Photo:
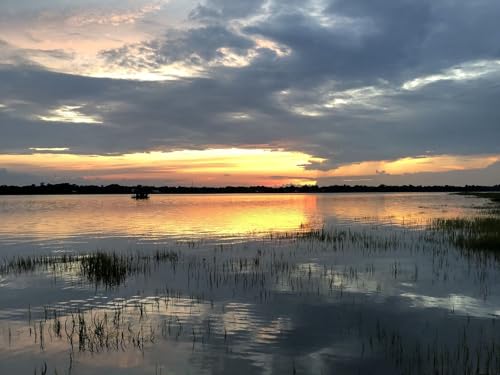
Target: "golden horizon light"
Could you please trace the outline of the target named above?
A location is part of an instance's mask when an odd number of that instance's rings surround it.
[[[480,155],[466,156],[444,155],[409,157],[394,160],[374,161],[346,164],[330,170],[322,170],[314,169],[314,164],[322,164],[326,160],[303,152],[282,150],[238,148],[139,152],[115,155],[89,155],[70,153],[68,147],[31,147],[32,154],[0,154],[0,164],[10,170],[22,173],[50,175],[51,174],[70,179],[80,178],[84,181],[110,183],[114,182],[131,183],[138,181],[167,184],[220,186],[237,185],[262,185],[271,186],[317,184],[319,178],[342,178],[384,175],[400,175],[484,169],[500,160],[500,155]]]

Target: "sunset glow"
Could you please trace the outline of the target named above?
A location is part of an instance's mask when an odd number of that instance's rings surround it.
[[[464,170],[479,169],[485,168],[499,161],[500,156],[496,155],[484,155],[467,156],[445,155],[431,156],[407,157],[395,160],[373,161],[343,165],[329,172],[330,175],[337,176],[367,176],[381,174],[396,175],[411,174],[429,172],[433,173]]]
[[[258,185],[279,186],[287,184],[316,184],[319,178],[338,177],[349,178],[384,175],[399,175],[423,173],[436,173],[452,171],[484,169],[500,160],[499,155],[480,155],[464,157],[451,155],[408,157],[403,159],[346,164],[327,171],[317,170],[311,167],[311,163],[321,164],[326,160],[302,153],[282,150],[258,149],[226,149],[186,150],[166,152],[155,151],[144,153],[134,153],[119,155],[85,155],[68,153],[66,147],[43,148],[31,147],[34,153],[17,155],[0,155],[0,163],[10,169],[31,173],[44,170],[51,171],[62,177],[74,178],[81,176],[85,181],[109,183],[115,181],[130,182],[143,181],[153,183],[199,185]]]
[[[189,150],[165,152],[136,153],[112,156],[96,155],[79,155],[64,153],[39,153],[20,155],[0,155],[0,163],[10,168],[31,173],[36,171],[40,168],[54,171],[59,174],[69,176],[73,175],[80,176],[89,181],[147,181],[168,182],[173,180],[187,184],[215,185],[219,183],[242,185],[257,184],[276,186],[292,183],[294,184],[315,183],[316,171],[304,171],[304,167],[313,161],[318,163],[322,160],[302,153],[279,150],[275,151],[264,149],[211,149],[207,150]]]

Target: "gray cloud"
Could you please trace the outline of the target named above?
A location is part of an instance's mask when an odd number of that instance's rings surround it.
[[[0,168],[0,185],[16,184],[19,185],[26,185],[34,183],[38,183],[43,180],[39,176],[28,174],[22,173],[12,172],[4,168]]]
[[[196,65],[211,61],[221,56],[219,49],[224,47],[234,49],[235,51],[243,53],[254,45],[252,41],[246,37],[233,33],[224,26],[216,25],[209,25],[182,31],[174,30],[169,30],[164,37],[151,41],[142,43],[137,45],[127,46],[118,49],[103,51],[101,54],[110,64],[116,64],[126,67],[138,67],[157,68],[163,65],[178,62],[184,62]]]
[[[265,0],[251,0],[243,1],[221,0],[207,0],[202,4],[198,4],[189,14],[189,18],[193,20],[204,21],[208,21],[210,22],[238,18],[243,18],[256,13],[257,11],[261,9],[265,2]]]

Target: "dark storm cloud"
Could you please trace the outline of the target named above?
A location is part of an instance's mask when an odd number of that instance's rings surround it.
[[[28,147],[70,147],[72,152],[91,153],[125,152],[145,150],[267,145],[303,151],[329,159],[321,168],[325,169],[347,162],[388,159],[420,154],[476,154],[499,153],[500,77],[499,53],[500,27],[496,19],[500,11],[500,3],[494,0],[463,3],[444,1],[409,1],[337,0],[328,3],[310,2],[269,3],[265,6],[259,1],[209,1],[195,8],[189,17],[197,22],[186,29],[167,30],[162,37],[142,43],[102,52],[109,63],[117,66],[154,68],[177,62],[201,66],[206,70],[205,76],[166,82],[145,82],[90,78],[48,72],[28,65],[4,66],[0,71],[0,128],[4,136],[0,138],[0,151],[25,152]],[[100,118],[103,124],[81,124],[45,122],[38,118],[63,105],[80,106],[79,113]],[[247,65],[233,67],[212,63],[223,56],[223,46],[246,58],[251,54]],[[478,61],[487,62],[489,71],[464,78],[470,70],[481,71],[472,64]],[[439,78],[403,87],[405,82],[441,73]],[[461,67],[463,75],[452,75],[448,69]],[[288,53],[281,54],[275,48],[285,48]]]

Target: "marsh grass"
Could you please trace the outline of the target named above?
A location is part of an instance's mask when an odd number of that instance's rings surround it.
[[[1,273],[19,273],[46,270],[57,273],[66,270],[74,272],[87,282],[108,287],[120,286],[130,277],[136,275],[149,275],[157,266],[168,287],[164,290],[159,290],[153,299],[132,299],[123,303],[114,303],[106,308],[84,306],[76,307],[47,306],[35,316],[29,310],[29,333],[42,350],[48,350],[52,342],[67,343],[70,355],[68,369],[72,366],[73,357],[80,353],[125,352],[131,350],[144,351],[162,340],[191,341],[193,346],[202,348],[209,342],[230,352],[238,343],[237,331],[232,332],[223,319],[217,324],[216,318],[197,317],[197,305],[209,311],[217,310],[217,296],[230,296],[233,301],[252,301],[259,305],[277,303],[285,295],[318,302],[324,298],[339,304],[339,323],[346,315],[359,317],[347,323],[350,332],[357,332],[361,341],[361,357],[385,355],[404,374],[496,374],[500,368],[500,355],[496,328],[481,326],[486,336],[477,337],[478,327],[462,321],[463,335],[456,338],[456,344],[433,337],[414,337],[389,321],[375,319],[373,315],[361,316],[350,290],[361,288],[389,272],[392,278],[416,283],[419,277],[418,264],[399,262],[398,255],[426,251],[433,258],[433,278],[444,279],[449,270],[450,242],[470,232],[472,236],[497,229],[497,221],[442,220],[434,222],[434,231],[422,230],[402,230],[394,232],[358,231],[347,229],[330,230],[322,229],[297,233],[274,235],[259,244],[257,248],[241,248],[241,252],[228,250],[232,247],[220,246],[202,253],[194,250],[191,254],[165,250],[148,253],[128,253],[100,252],[78,255],[19,257],[5,261],[0,268]],[[335,256],[355,253],[367,260],[364,264],[336,263]],[[382,266],[369,259],[380,254],[396,259]],[[376,294],[382,293],[383,285],[377,286]],[[224,304],[220,303],[220,314],[224,315]],[[280,341],[285,335],[274,338]]]
[[[485,251],[490,252],[496,256],[500,256],[500,192],[482,193],[461,193],[461,195],[469,195],[489,199],[493,204],[492,206],[482,207],[487,210],[488,215],[469,218],[436,219],[431,222],[430,229],[443,233],[457,246],[462,249],[474,251]]]
[[[260,242],[254,256],[251,251],[235,254],[227,251],[231,246],[216,246],[212,255],[174,251],[164,250],[153,252],[120,253],[100,251],[81,255],[41,256],[18,256],[11,259],[5,259],[0,266],[0,275],[43,272],[47,272],[56,277],[63,274],[75,276],[84,282],[108,288],[119,287],[130,277],[141,275],[147,277],[157,267],[163,264],[170,265],[169,273],[175,273],[177,266],[187,273],[189,286],[192,280],[197,286],[204,282],[211,288],[222,284],[243,282],[262,283],[267,272],[273,277],[291,276],[298,270],[297,263],[311,257],[330,257],[337,253],[358,252],[364,257],[369,257],[384,253],[396,255],[402,251],[416,252],[429,251],[431,255],[440,259],[446,256],[450,248],[450,242],[461,238],[468,238],[463,233],[483,233],[483,226],[473,231],[464,223],[445,220],[432,222],[434,231],[410,229],[390,232],[384,231],[357,231],[349,229],[317,230],[283,234],[273,234]],[[392,272],[397,275],[402,271],[397,267]],[[295,289],[297,284],[293,279],[292,284]],[[358,273],[351,270],[345,273]]]
[[[431,225],[432,229],[443,233],[448,236],[453,243],[460,248],[468,250],[483,251],[488,251],[500,256],[500,217],[478,217],[476,218],[435,219]]]
[[[80,255],[65,254],[61,256],[52,256],[48,255],[38,256],[18,256],[4,261],[0,266],[0,274],[7,274],[12,273],[17,274],[41,271],[50,271],[56,275],[60,273],[71,272],[75,272],[89,282],[107,287],[115,287],[121,285],[130,276],[147,272],[150,268],[151,262],[165,262],[176,263],[179,258],[179,254],[172,251],[163,250],[148,254],[135,253],[133,254],[121,254],[114,252],[105,252],[101,251]]]

